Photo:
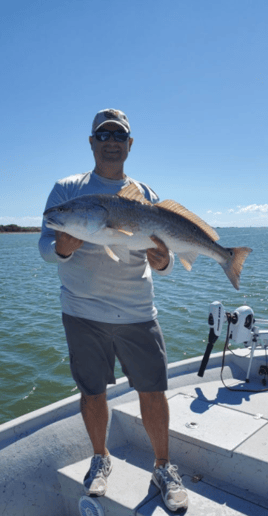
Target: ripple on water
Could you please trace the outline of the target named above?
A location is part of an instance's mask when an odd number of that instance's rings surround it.
[[[4,389],[2,389],[0,423],[77,393],[76,387],[70,374],[68,352],[61,320],[59,293],[60,284],[55,265],[45,263],[40,257],[37,246],[39,235],[29,234],[12,235],[0,235],[0,373]],[[251,246],[254,251],[247,259],[241,277],[241,288],[238,292],[232,287],[220,266],[214,261],[204,257],[198,257],[190,273],[185,270],[177,259],[171,276],[164,277],[154,276],[155,302],[159,311],[159,319],[166,342],[169,362],[202,354],[206,347],[208,332],[207,316],[209,304],[216,300],[221,301],[228,310],[232,310],[244,304],[251,306],[257,317],[267,317],[268,303],[268,279],[267,275],[268,245],[268,228],[227,228],[218,230],[220,237],[220,244],[224,246]],[[222,351],[224,343],[224,333],[214,346],[214,351]],[[117,378],[122,376],[121,367],[117,360],[115,373]]]

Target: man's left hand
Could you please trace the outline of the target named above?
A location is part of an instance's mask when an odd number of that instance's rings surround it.
[[[147,249],[147,257],[150,265],[153,269],[158,270],[163,270],[168,266],[169,262],[169,251],[168,249],[162,240],[155,236],[150,236],[151,240],[157,245],[157,248],[153,248]]]

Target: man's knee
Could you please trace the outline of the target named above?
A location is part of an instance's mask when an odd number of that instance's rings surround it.
[[[90,406],[99,404],[104,403],[102,402],[106,400],[106,390],[104,393],[98,394],[86,395],[85,393],[81,393],[81,407],[86,406]]]
[[[157,399],[160,398],[165,397],[165,391],[153,391],[151,392],[138,392],[139,396],[145,398],[153,398]]]
[[[158,391],[154,392],[138,392],[140,400],[142,403],[149,403],[149,404],[157,402],[161,402],[166,399],[165,391]]]

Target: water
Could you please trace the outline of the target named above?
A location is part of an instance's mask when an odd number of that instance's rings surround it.
[[[61,313],[59,299],[59,282],[56,265],[44,263],[37,249],[39,234],[0,234],[0,373],[1,399],[0,424],[26,413],[72,395],[78,392],[70,373],[67,347],[61,321]],[[219,299],[229,311],[247,303],[254,311],[256,317],[268,318],[268,228],[218,228],[221,246],[250,246],[255,251],[248,257],[241,275],[240,292],[235,291],[218,264],[212,260],[199,256],[190,273],[185,271],[177,259],[172,275],[165,277],[159,277],[154,273],[155,301],[159,311],[159,319],[167,345],[169,363],[203,354],[206,346],[208,333],[207,317],[209,303]],[[224,331],[214,346],[214,352],[222,350],[225,336]],[[123,376],[118,362],[116,368],[116,377]]]

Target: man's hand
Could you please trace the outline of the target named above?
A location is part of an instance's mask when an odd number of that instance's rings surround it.
[[[150,265],[153,269],[158,270],[163,270],[168,266],[169,262],[169,251],[168,249],[162,240],[155,236],[150,236],[151,240],[157,245],[157,248],[153,248],[147,249],[147,257]]]
[[[64,257],[68,257],[69,256],[75,251],[82,246],[82,245],[84,241],[71,236],[69,234],[62,232],[57,231],[55,232],[56,236],[55,252]]]

